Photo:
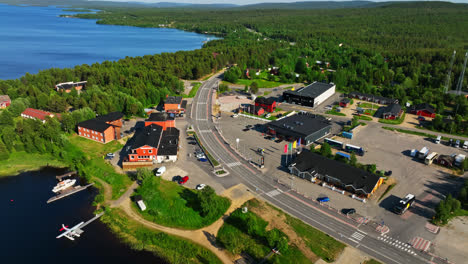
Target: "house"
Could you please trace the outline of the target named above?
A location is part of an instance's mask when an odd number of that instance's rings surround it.
[[[55,116],[59,118],[60,118],[60,114],[54,114],[49,112],[31,108],[27,108],[21,113],[21,117],[26,118],[32,119],[36,119],[42,122],[43,123],[45,123],[46,119],[46,117],[51,117],[51,118]]]
[[[265,112],[265,111],[262,107],[253,105],[251,105],[250,107],[249,105],[249,110],[250,114],[253,114],[259,116],[263,115]]]
[[[83,81],[79,82],[66,82],[55,85],[56,91],[59,91],[69,93],[74,89],[79,92],[83,89],[84,89],[87,83],[87,81]]]
[[[337,187],[367,198],[378,189],[379,186],[383,183],[384,179],[377,175],[342,162],[330,159],[305,149],[300,152],[292,161],[289,166],[290,173],[298,177],[311,181],[318,179],[328,183]]]
[[[255,100],[255,106],[259,106],[266,110],[267,112],[271,112],[270,113],[275,111],[277,105],[275,100],[274,99],[274,98],[257,97]]]
[[[339,102],[339,106],[342,107],[348,107],[350,104],[351,100],[349,98],[345,98],[343,99]]]
[[[170,127],[175,127],[175,119],[174,114],[170,114],[166,112],[160,112],[156,113],[151,113],[148,119],[145,120],[145,126],[149,126],[150,125],[155,124],[160,126],[165,130]]]
[[[176,115],[177,116],[183,116],[184,113],[186,108],[187,102],[186,100],[181,100],[184,99],[180,96],[168,96],[165,101],[164,104],[164,109],[167,113],[171,113]]]
[[[455,159],[454,156],[446,155],[439,155],[437,158],[436,163],[440,164],[441,165],[449,168],[453,167]]]
[[[170,127],[165,130],[164,131],[162,126],[154,124],[145,127],[133,136],[128,157],[128,162],[147,162],[160,163],[170,161],[175,162],[177,158],[179,139],[180,131],[176,128]]]
[[[355,91],[354,92],[350,92],[348,95],[349,98],[355,98],[361,100],[372,102],[385,105],[392,104],[398,104],[398,99],[394,99],[376,95],[367,94]]]
[[[123,124],[122,122],[123,114],[119,112],[113,112],[108,114],[99,116],[93,119],[88,120],[81,122],[77,124],[78,135],[104,144],[121,138],[121,129]]]
[[[420,116],[435,118],[436,114],[435,112],[435,108],[431,105],[427,103],[424,103],[416,105],[412,107],[411,106],[410,113]]]
[[[300,113],[279,120],[273,121],[265,125],[268,134],[285,140],[292,141],[301,139],[301,143],[304,145],[308,145],[329,134],[331,129],[331,123],[322,116],[306,113]]]
[[[315,107],[330,97],[335,93],[336,86],[332,83],[328,84],[319,82],[315,82],[305,87],[300,88],[296,90],[290,90],[283,92],[283,98],[285,102],[297,104],[305,106]]]
[[[3,109],[7,107],[11,104],[11,100],[8,95],[0,95],[0,109]]]
[[[400,118],[401,114],[402,116],[403,111],[400,105],[392,103],[390,105],[378,108],[374,115],[376,117],[386,119],[394,120]]]

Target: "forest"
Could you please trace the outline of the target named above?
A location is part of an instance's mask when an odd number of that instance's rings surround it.
[[[167,95],[181,94],[183,90],[181,79],[198,79],[231,64],[237,64],[236,75],[242,75],[246,68],[263,69],[272,66],[279,67],[279,80],[284,83],[321,81],[334,82],[341,92],[357,91],[398,98],[403,105],[407,102],[414,104],[425,102],[433,104],[439,114],[453,116],[456,121],[456,127],[438,121],[431,128],[449,130],[455,133],[466,134],[466,118],[468,114],[468,103],[464,97],[444,93],[444,85],[453,49],[457,51],[450,87],[454,89],[461,71],[462,62],[468,41],[468,5],[439,2],[413,2],[409,3],[390,3],[370,8],[284,10],[276,9],[229,8],[216,10],[176,8],[106,8],[95,14],[80,14],[75,16],[82,18],[98,19],[97,23],[147,27],[171,27],[184,30],[218,35],[220,39],[209,41],[199,50],[157,54],[79,66],[67,69],[48,69],[35,74],[26,74],[17,80],[0,80],[0,94],[8,94],[13,101],[13,105],[0,113],[0,148],[13,151],[36,137],[21,137],[25,122],[17,118],[24,107],[32,107],[59,113],[73,112],[64,116],[60,129],[69,133],[75,130],[74,125],[82,119],[74,114],[74,110],[86,108],[97,114],[103,114],[113,111],[121,111],[127,116],[144,115],[143,108],[157,105]],[[80,94],[55,92],[54,85],[61,82],[88,80],[86,90]],[[47,132],[26,129],[28,135],[37,133],[45,140],[43,145],[37,143],[38,149],[47,148]],[[468,78],[464,78],[463,87],[467,86]]]

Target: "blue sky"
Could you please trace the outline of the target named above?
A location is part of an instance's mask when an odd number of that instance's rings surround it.
[[[219,4],[222,3],[237,4],[242,5],[244,4],[263,3],[267,2],[274,3],[297,2],[302,0],[97,0],[99,1],[103,1],[126,2],[143,2],[147,3],[168,2],[184,3],[207,4],[215,3]],[[449,2],[468,3],[468,0],[453,0]],[[388,0],[370,0],[376,2],[384,2]],[[415,1],[413,0],[398,0],[401,1]],[[328,1],[326,0],[315,0],[318,1]],[[396,0],[389,0],[394,1]],[[441,0],[446,1],[448,0]]]

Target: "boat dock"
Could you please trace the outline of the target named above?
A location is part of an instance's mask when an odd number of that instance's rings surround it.
[[[68,172],[62,175],[57,175],[56,178],[57,180],[62,181],[63,178],[71,176],[77,174],[77,171],[71,171],[73,172]]]
[[[47,199],[47,203],[50,203],[68,196],[78,192],[84,190],[93,185],[95,184],[93,183],[83,186],[79,186],[71,187],[57,195],[53,197],[51,197],[48,201]]]
[[[80,229],[84,227],[94,221],[100,217],[105,213],[103,212],[100,213],[96,215],[91,219],[86,222],[80,226]]]

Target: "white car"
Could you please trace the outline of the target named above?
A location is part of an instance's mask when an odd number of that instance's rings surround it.
[[[265,118],[269,118],[271,115],[272,114],[268,113],[265,115]]]
[[[237,118],[238,116],[238,114],[234,114],[230,117]]]
[[[331,110],[334,108],[332,106],[328,105],[329,106],[325,106],[324,109],[327,110]]]
[[[196,186],[197,191],[198,190],[201,190],[205,188],[206,186],[206,184],[200,184]]]
[[[155,174],[155,176],[162,176],[162,174],[166,171],[166,167],[165,166],[161,166],[163,167],[158,168]]]
[[[205,154],[203,153],[198,153],[197,155],[196,153],[196,158],[201,159],[202,158],[206,158]]]

